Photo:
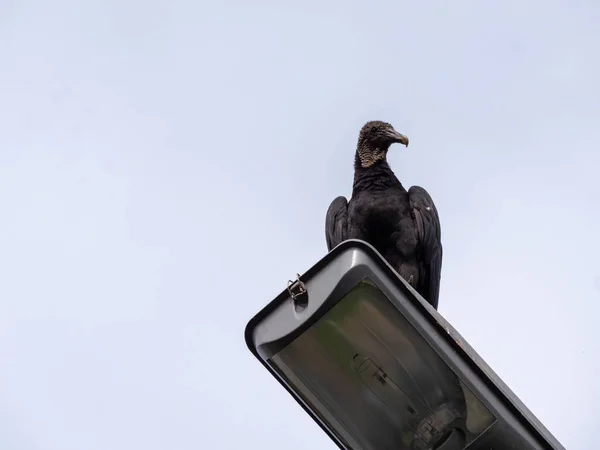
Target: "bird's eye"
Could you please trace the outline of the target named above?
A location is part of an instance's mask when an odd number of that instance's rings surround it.
[[[371,130],[371,134],[376,134],[378,130],[377,128],[372,128]]]

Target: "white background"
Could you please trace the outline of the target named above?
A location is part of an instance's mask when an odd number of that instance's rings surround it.
[[[220,2],[107,0],[69,1],[3,0],[0,14],[0,447],[5,450],[334,449],[328,438],[246,350],[242,332],[248,319],[283,289],[287,279],[309,268],[325,254],[324,215],[332,198],[351,194],[353,156],[359,129],[369,119],[387,120],[410,138],[411,147],[393,146],[389,161],[406,187],[421,184],[432,194],[441,216],[444,250],[440,311],[569,450],[596,449],[593,437],[600,423],[599,239],[600,182],[594,180],[600,166],[599,3],[590,1],[419,2],[391,1]]]

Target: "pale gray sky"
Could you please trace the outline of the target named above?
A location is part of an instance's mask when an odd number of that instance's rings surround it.
[[[324,214],[334,196],[351,194],[353,153],[359,128],[369,119],[387,120],[412,140],[410,148],[392,148],[390,163],[406,186],[421,184],[432,194],[441,215],[444,249],[440,311],[569,450],[597,449],[592,437],[600,424],[600,269],[599,262],[600,183],[594,177],[600,166],[599,2],[586,1],[425,2],[309,0],[296,4],[271,1],[222,2],[103,0],[4,0],[0,9],[0,99],[0,446],[3,450],[260,449],[334,449],[332,442],[246,350],[242,333],[247,320],[285,287],[286,280],[310,267],[325,254]]]

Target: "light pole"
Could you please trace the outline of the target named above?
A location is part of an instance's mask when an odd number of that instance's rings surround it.
[[[298,279],[288,284],[288,288],[249,321],[245,331],[246,342],[250,350],[340,448],[356,450],[464,450],[467,446],[471,450],[529,450],[540,449],[565,450],[562,446],[439,313],[434,309],[394,271],[372,246],[360,240],[348,240],[336,247]]]

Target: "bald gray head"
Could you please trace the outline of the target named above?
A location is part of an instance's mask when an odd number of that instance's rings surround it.
[[[357,147],[357,163],[364,168],[370,167],[378,161],[385,160],[389,147],[394,143],[400,143],[408,146],[409,141],[407,137],[394,130],[393,126],[388,123],[380,121],[370,121],[363,126],[359,135]]]

